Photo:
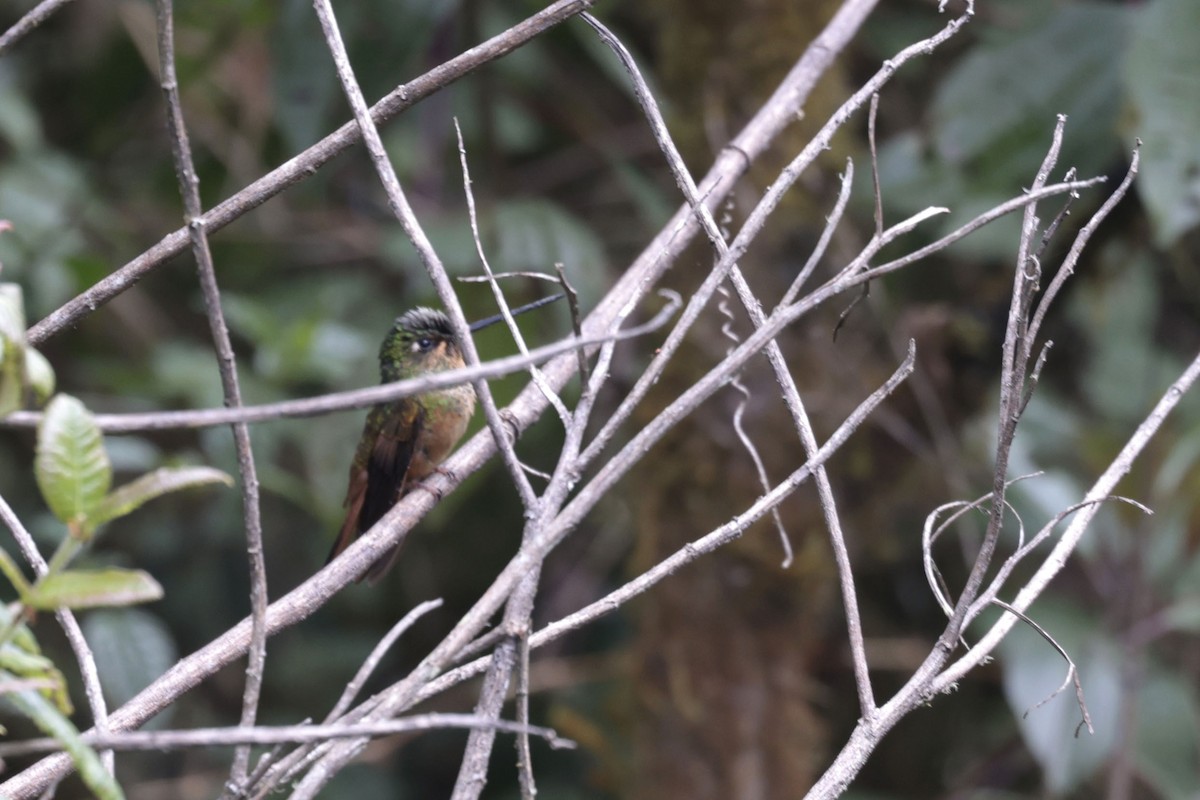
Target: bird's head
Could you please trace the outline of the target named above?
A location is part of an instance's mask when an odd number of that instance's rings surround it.
[[[380,354],[381,376],[385,382],[400,380],[431,372],[453,369],[463,366],[462,352],[448,317],[441,311],[425,307],[417,307],[397,317],[381,347]]]

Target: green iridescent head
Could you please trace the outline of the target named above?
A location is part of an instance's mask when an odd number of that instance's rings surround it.
[[[462,364],[461,351],[449,320],[443,312],[426,307],[417,307],[397,317],[392,327],[383,342],[379,354],[382,379],[386,382],[404,379],[428,372],[453,368]]]

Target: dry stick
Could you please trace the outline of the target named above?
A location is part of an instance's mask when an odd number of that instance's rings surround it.
[[[492,667],[485,678],[475,709],[476,715],[488,719],[498,719],[502,711],[517,653],[516,640],[527,639],[530,617],[539,582],[541,567],[540,563],[526,575],[507,603],[502,628],[508,635],[498,648]],[[468,800],[478,796],[486,783],[486,775],[495,736],[494,729],[476,728],[470,732],[452,795],[453,800]],[[465,147],[457,120],[455,126],[469,219],[477,253],[500,310],[521,353],[527,356],[528,350],[490,266],[480,236]],[[533,381],[556,411],[565,428],[571,425],[571,414],[539,369],[531,366],[530,373]],[[528,736],[517,734],[518,751],[528,752]],[[527,697],[524,707],[518,709],[519,718],[528,721]],[[527,525],[523,540],[532,534]]]
[[[9,28],[0,38],[0,55],[43,22],[56,11],[72,0],[43,0]]]
[[[1089,179],[1066,181],[1029,191],[1002,203],[977,216],[971,221],[934,242],[906,255],[867,270],[864,274],[865,278],[872,279],[906,267],[931,255],[964,238],[980,228],[1001,217],[1023,208],[1032,203],[1066,192],[1074,192],[1106,182],[1106,178],[1101,176]]]
[[[464,193],[468,210],[468,217],[477,254],[502,316],[511,333],[521,355],[528,356],[529,350],[511,312],[504,294],[495,278],[482,243],[465,147],[458,119],[454,118],[454,123],[463,177]],[[568,424],[569,413],[564,403],[554,390],[550,387],[541,371],[534,365],[530,365],[529,371],[532,379],[558,414],[564,425]]]
[[[881,237],[883,233],[883,209],[876,143],[876,122],[878,107],[879,95],[876,91],[871,97],[868,118],[868,142],[871,161],[872,179],[872,184],[874,196],[874,209],[875,237]],[[855,307],[869,296],[870,283],[866,282],[862,285],[862,290],[840,314],[834,326],[832,337],[835,342],[839,332]]]
[[[812,274],[823,257],[841,220],[850,196],[853,180],[854,169],[852,160],[847,158],[845,171],[841,177],[839,193],[833,209],[826,219],[826,223],[816,245],[810,254],[808,259],[779,302],[780,305],[791,305],[806,281]]]
[[[314,0],[313,4],[340,81],[362,135],[364,144],[387,195],[389,206],[416,250],[458,335],[458,341],[467,365],[476,367],[480,362],[466,318],[441,261],[415,215],[400,185],[354,73],[329,0]],[[472,384],[483,410],[487,424],[498,445],[505,464],[524,506],[531,514],[537,503],[537,497],[519,461],[486,381],[478,380]]]
[[[529,706],[530,643],[528,631],[518,639],[519,652],[518,657],[518,680],[515,699],[518,724],[530,725]],[[532,765],[532,759],[529,736],[524,733],[517,733],[516,740],[519,784],[523,800],[534,800],[537,792]]]
[[[795,113],[832,62],[852,38],[878,0],[846,0],[767,101],[718,158],[700,185],[700,192],[710,203],[719,203],[749,166],[792,120]],[[637,258],[588,317],[584,330],[590,336],[599,336],[646,288],[653,284],[687,246],[699,227],[690,208],[685,204]],[[114,726],[130,727],[140,724],[244,651],[248,637],[248,624],[245,620],[197,652],[184,659],[112,715]],[[254,206],[328,159],[355,139],[354,127],[350,123],[299,158],[292,160],[215,210],[227,214],[224,218],[210,214],[209,225],[226,223],[238,215],[231,212],[233,200]],[[355,568],[343,557],[274,603],[267,617],[274,631],[295,623],[312,613],[356,575]],[[460,70],[471,57],[486,60],[506,52],[556,21],[587,6],[581,2],[563,2],[552,7],[427,75],[458,77],[448,70],[451,63]],[[71,767],[69,759],[59,755],[40,761],[0,787],[16,800],[35,797]],[[433,504],[427,492],[407,496],[377,526],[379,556]],[[130,277],[129,273],[106,285],[102,293],[84,296],[35,326],[44,336],[63,327],[87,308],[120,292],[116,285]],[[445,466],[459,476],[467,476],[494,453],[491,435],[480,433],[459,448]],[[510,417],[520,426],[530,425],[544,410],[544,399],[535,387],[527,387],[509,407]],[[558,358],[545,369],[553,384],[562,385],[574,374],[574,358]],[[402,107],[401,89],[375,106],[382,119]],[[431,78],[407,84],[414,95],[418,84],[425,94],[440,86]],[[437,487],[448,492],[455,483],[443,478]],[[355,546],[370,548],[370,537],[361,537]]]
[[[71,609],[60,609],[55,615],[72,649],[79,667],[86,696],[96,730],[105,734],[109,731],[108,712],[94,655]],[[39,578],[47,573],[48,565],[38,549],[36,544],[4,497],[0,495],[0,518],[12,533],[22,553]],[[112,752],[100,752],[100,757],[107,771],[112,775],[114,768],[114,760]]]
[[[486,727],[507,732],[532,734],[545,739],[553,748],[574,749],[575,743],[558,735],[553,729],[502,720],[490,720],[467,714],[431,713],[392,720],[367,722],[351,725],[311,725],[205,728],[188,730],[132,732],[108,734],[84,734],[81,738],[90,746],[124,750],[172,750],[196,747],[241,746],[310,742],[341,738],[390,736],[394,734],[433,730]],[[61,751],[61,743],[52,738],[45,737],[14,743],[0,744],[0,758]]]
[[[831,484],[824,467],[818,467],[815,477],[837,564],[862,715],[867,718],[875,713],[875,702],[870,680],[849,556]],[[695,210],[720,259],[728,259],[730,248],[708,209],[700,202],[696,188],[670,135],[655,101],[629,52],[613,35],[588,13],[582,17],[597,30],[618,56],[633,80],[636,93],[680,188]],[[811,423],[791,373],[776,340],[771,339],[766,351],[808,458],[812,458],[818,447]],[[762,327],[766,318],[738,267],[735,263],[729,273],[741,301],[755,327]],[[785,569],[791,562],[791,550],[776,509],[772,509],[785,545]],[[749,447],[764,483],[767,475],[751,443]],[[883,241],[883,232],[880,228],[875,239]],[[841,194],[848,195],[848,181]],[[740,426],[735,426],[745,442]]]
[[[1074,732],[1077,737],[1081,728],[1086,726],[1090,734],[1094,734],[1094,729],[1086,702],[1078,670],[1074,661],[1063,647],[1037,622],[1022,612],[1018,611],[1009,604],[999,600],[994,600],[993,604],[1005,610],[1030,626],[1058,652],[1068,665],[1067,674],[1060,686],[1043,699],[1023,712],[1022,717],[1027,718],[1030,712],[1040,708],[1060,694],[1073,682],[1076,690],[1076,700],[1081,713],[1081,721]]]
[[[386,121],[479,67],[512,51],[546,30],[590,7],[594,0],[558,0],[540,12],[395,89],[373,106],[371,112],[377,122]],[[319,168],[358,141],[360,137],[358,125],[351,121],[210,210],[201,220],[207,231],[217,231],[290,186],[316,173]],[[35,345],[73,325],[81,318],[129,288],[142,277],[188,247],[189,235],[186,226],[169,234],[152,247],[32,326],[27,333],[29,344]]]
[[[576,337],[582,337],[582,317],[579,306],[577,291],[568,279],[562,262],[556,262],[554,266],[560,283],[567,298],[570,317],[573,331]],[[589,369],[586,355],[583,350],[576,351],[580,378],[582,388],[586,389],[589,382]]]
[[[1110,213],[1128,190],[1138,171],[1142,141],[1138,139],[1132,154],[1130,167],[1118,188],[1084,226],[1077,235],[1067,255],[1038,304],[1026,334],[1026,346],[1031,349],[1051,303],[1063,286],[1073,273],[1084,248],[1098,226]]]
[[[807,796],[813,800],[839,797],[863,765],[882,737],[904,716],[939,693],[949,689],[969,671],[988,658],[999,642],[1017,620],[1012,614],[1003,614],[976,645],[950,666],[945,667],[964,624],[980,609],[965,597],[974,596],[969,583],[960,598],[954,614],[959,620],[957,626],[953,617],[934,648],[901,689],[881,707],[874,721],[859,723],[836,758]],[[1041,566],[1010,605],[1023,613],[1057,572],[1061,570],[1099,507],[1099,501],[1110,496],[1116,483],[1131,467],[1133,461],[1158,429],[1169,412],[1200,375],[1200,358],[1199,354],[1186,371],[1169,389],[1108,469],[1102,474],[1084,500],[1084,505]],[[1125,180],[1102,207],[1104,212],[1123,197],[1129,182]],[[1005,392],[1011,408],[1022,398],[1009,387]],[[899,259],[875,270],[887,271],[906,260]],[[1036,190],[1026,194],[1026,200],[1037,194]],[[1025,231],[1031,233],[1033,225],[1025,224]],[[1021,290],[1020,282],[1015,282],[1014,292]],[[1131,171],[1136,170],[1136,157],[1131,165]],[[1010,319],[1010,334],[1015,324]],[[1017,272],[1024,272],[1019,264]]]
[[[398,622],[390,630],[374,647],[327,716],[326,723],[331,723],[348,709],[384,656],[392,646],[419,618],[443,605],[441,598],[423,602],[411,610]]]
[[[181,104],[175,67],[172,0],[157,0],[157,35],[161,86],[165,99],[174,160],[184,207],[184,214],[197,267],[211,333],[217,353],[220,376],[226,405],[235,408],[242,404],[235,357],[222,309],[220,292],[202,216],[199,188]],[[235,423],[233,429],[239,471],[243,487],[243,514],[250,579],[250,601],[252,617],[252,634],[247,666],[240,725],[248,728],[254,726],[260,697],[266,653],[266,632],[265,617],[268,600],[263,549],[258,480],[247,423]],[[230,784],[236,786],[246,779],[250,753],[249,746],[236,749],[230,774]]]

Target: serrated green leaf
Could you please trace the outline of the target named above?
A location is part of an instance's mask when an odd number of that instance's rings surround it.
[[[208,467],[198,466],[175,468],[160,468],[144,475],[120,487],[104,497],[89,517],[89,523],[99,525],[130,513],[150,500],[168,493],[197,486],[220,483],[231,487],[234,483],[233,478],[223,471]]]
[[[44,733],[56,739],[71,758],[87,786],[101,800],[124,800],[123,792],[113,777],[107,772],[95,751],[83,742],[77,729],[54,705],[37,691],[28,689],[8,694],[8,699]],[[6,679],[12,676],[0,673],[0,679]]]
[[[100,570],[66,570],[47,576],[35,585],[27,601],[31,607],[46,610],[71,609],[129,605],[156,600],[163,596],[162,586],[145,571],[110,568]]]
[[[88,519],[106,495],[111,484],[112,471],[99,429],[82,402],[71,396],[60,394],[55,397],[47,407],[38,431],[35,473],[38,486],[52,512],[64,523],[86,524]]]
[[[53,368],[45,357],[37,350],[27,346],[24,351],[25,359],[25,382],[32,394],[33,403],[37,406],[43,406],[55,392],[56,378]]]
[[[1153,222],[1156,243],[1166,248],[1182,234],[1200,223],[1200,123],[1200,6],[1195,0],[1157,0],[1141,7],[1135,35],[1126,59],[1124,76],[1130,102],[1136,114],[1130,131],[1143,141],[1137,188]]]

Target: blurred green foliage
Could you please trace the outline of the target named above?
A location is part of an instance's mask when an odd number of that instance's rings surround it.
[[[1046,476],[1020,484],[1018,508],[1031,525],[1075,501],[1177,371],[1200,348],[1200,136],[1200,22],[1195,1],[992,0],[950,50],[901,72],[881,98],[879,158],[886,214],[890,222],[935,203],[953,211],[916,236],[934,237],[1030,184],[1059,113],[1069,115],[1062,165],[1119,178],[1136,135],[1144,140],[1138,190],[1110,220],[1050,327],[1057,344],[1014,456],[1013,474],[1045,468]],[[999,671],[984,671],[962,695],[939,699],[917,724],[927,735],[886,741],[856,787],[855,797],[1097,797],[1127,764],[1145,797],[1191,798],[1197,785],[1197,677],[1200,409],[1189,400],[1121,490],[1155,508],[1156,515],[1106,508],[1076,561],[1032,614],[1077,658],[1098,735],[1077,741],[1072,692],[1023,714],[1058,686],[1065,666],[1034,632],[1019,629],[1005,646]],[[677,195],[614,62],[581,23],[568,23],[419,104],[383,128],[386,144],[419,216],[454,276],[479,272],[464,204],[452,119],[462,124],[488,257],[495,269],[549,271],[561,261],[589,308],[677,204]],[[29,317],[36,321],[182,224],[155,72],[153,11],[149,3],[73,3],[0,58],[0,216],[13,226],[0,236],[3,279],[21,284]],[[360,150],[353,150],[213,237],[214,255],[247,403],[297,397],[376,383],[376,346],[395,314],[434,297]],[[206,204],[223,200],[349,118],[309,3],[242,0],[235,3],[179,3],[176,25],[181,88]],[[402,673],[478,595],[518,542],[522,512],[498,468],[473,476],[423,522],[385,585],[352,588],[302,626],[270,641],[263,715],[268,723],[322,716],[382,631],[415,602],[442,595],[447,605],[408,634],[370,689]],[[167,589],[164,599],[146,608],[87,612],[82,618],[114,705],[247,614],[245,558],[237,493],[178,494],[131,514],[82,564],[146,570]],[[62,387],[99,412],[220,406],[221,386],[190,258],[180,256],[42,348]],[[361,412],[254,426],[272,599],[319,569],[337,527]],[[338,5],[343,34],[367,96],[373,99],[541,8],[538,3],[364,1]],[[637,760],[619,745],[632,723],[613,709],[627,670],[572,666],[621,651],[631,622],[621,617],[554,648],[575,696],[536,700],[535,720],[581,708],[598,718],[591,746],[571,755],[534,748],[546,797],[629,797],[620,766]],[[1014,216],[957,245],[948,257],[886,282],[892,304],[950,303],[989,331],[1002,310],[1017,238]],[[621,579],[631,499],[621,497],[549,566],[539,623],[573,609]],[[464,735],[440,734],[419,738],[343,775],[326,796],[442,796],[453,777]],[[941,622],[919,580],[916,547],[902,540],[903,564],[864,554],[866,606],[878,610],[872,629],[932,638]],[[236,469],[231,433],[220,429],[110,438],[106,452],[122,481],[167,461]],[[62,530],[36,495],[30,435],[6,430],[0,438],[0,491],[46,549]],[[941,23],[924,1],[883,3],[847,58],[855,76]],[[242,675],[230,668],[170,710],[180,726],[236,722]],[[127,784],[203,773],[216,788],[227,769],[224,753],[181,759],[123,756],[119,775]],[[657,24],[628,2],[598,7],[648,67],[661,68]],[[561,438],[550,418],[526,435],[521,454],[545,468]],[[862,123],[854,132],[859,230],[872,229]],[[568,330],[563,307],[522,321],[535,343]],[[71,657],[46,617],[35,628],[76,692]],[[515,797],[505,742],[500,743],[490,797]],[[470,316],[493,312],[488,288],[464,283],[459,290]],[[484,358],[513,351],[504,332],[479,337]],[[510,281],[514,302],[545,292],[541,282]],[[825,711],[853,720],[852,693],[840,692]],[[990,423],[987,409],[966,409],[965,436]],[[790,263],[791,243],[745,267]],[[788,235],[820,227],[816,218],[779,220]],[[843,670],[837,655],[825,654],[818,675]],[[883,302],[875,307],[886,328],[901,313]],[[673,127],[701,129],[704,119],[672,118]],[[4,27],[21,13],[12,3],[0,10]],[[497,384],[502,399],[520,386],[513,378]],[[1104,194],[1080,199],[1079,217]],[[929,510],[953,495],[921,498]]]

